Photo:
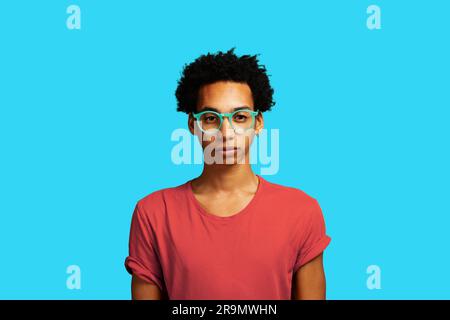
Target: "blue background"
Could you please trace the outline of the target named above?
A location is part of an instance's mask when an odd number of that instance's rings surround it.
[[[450,299],[449,216],[449,83],[449,1],[294,1],[196,1],[1,1],[0,9],[0,299],[130,299],[130,278],[123,265],[127,253],[130,219],[136,201],[154,190],[180,184],[201,173],[202,165],[173,165],[170,156],[173,145],[170,136],[174,128],[186,128],[186,115],[176,112],[174,92],[183,65],[204,53],[236,47],[236,54],[260,54],[260,60],[269,70],[277,104],[271,112],[265,113],[265,128],[280,128],[280,170],[275,176],[264,176],[270,181],[299,188],[319,200],[332,241],[326,251],[327,299]],[[371,3],[381,7],[381,30],[369,30],[366,26],[367,8]],[[71,3],[81,7],[81,30],[68,30],[66,9]],[[366,269],[371,263],[381,267],[381,290],[368,290]],[[81,268],[81,290],[68,290],[66,268],[73,263]]]

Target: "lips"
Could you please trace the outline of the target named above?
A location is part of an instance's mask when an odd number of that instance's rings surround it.
[[[239,149],[236,147],[223,147],[221,148],[217,148],[218,151],[227,152],[236,151]]]

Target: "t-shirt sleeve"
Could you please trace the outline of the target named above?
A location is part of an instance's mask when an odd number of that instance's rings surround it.
[[[306,228],[298,231],[301,239],[298,248],[296,261],[294,267],[294,272],[324,251],[332,239],[326,234],[325,220],[320,206],[316,199],[314,199],[313,204],[309,211],[306,224]]]
[[[147,282],[157,285],[162,292],[163,290],[163,281],[162,270],[156,249],[155,248],[155,236],[149,220],[140,207],[139,202],[138,202],[135,207],[132,217],[129,239],[129,254],[125,260],[125,267],[128,273],[135,275]]]

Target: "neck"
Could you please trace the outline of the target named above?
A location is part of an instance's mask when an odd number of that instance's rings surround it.
[[[253,172],[250,163],[246,163],[244,164],[235,164],[231,165],[223,164],[210,164],[212,165],[205,164],[201,175],[195,179],[197,186],[212,188],[217,191],[230,192],[240,188],[244,188],[247,186],[252,186],[258,183],[258,179]]]

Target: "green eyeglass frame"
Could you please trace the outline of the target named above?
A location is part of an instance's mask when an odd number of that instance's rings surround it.
[[[255,111],[248,109],[241,109],[230,113],[220,113],[215,111],[209,110],[202,111],[197,113],[192,112],[192,114],[196,121],[200,121],[200,118],[203,114],[210,113],[217,115],[219,117],[220,121],[219,127],[216,129],[204,130],[199,124],[199,127],[202,131],[206,133],[211,132],[211,131],[216,132],[220,130],[222,126],[224,117],[227,117],[231,126],[236,133],[236,128],[234,127],[232,119],[235,114],[244,111],[249,113],[252,117],[252,123],[250,127],[246,129],[239,128],[242,130],[247,130],[252,129],[255,123],[255,118],[259,113],[259,111]]]

